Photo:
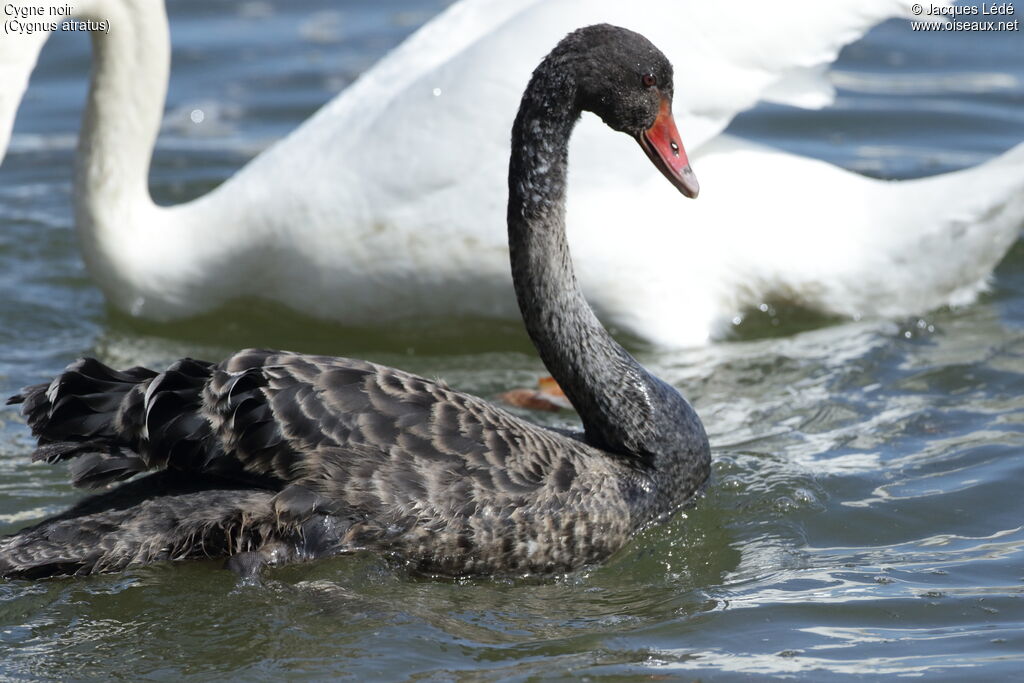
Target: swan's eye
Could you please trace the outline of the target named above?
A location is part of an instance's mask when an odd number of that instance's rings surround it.
[[[644,86],[648,87],[652,87],[657,85],[657,79],[655,75],[651,73],[647,73],[642,76],[642,82]]]

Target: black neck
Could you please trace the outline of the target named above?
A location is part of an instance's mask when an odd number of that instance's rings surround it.
[[[663,450],[662,438],[679,438],[675,428],[659,434],[658,423],[681,410],[693,412],[678,393],[650,374],[608,334],[586,302],[573,271],[565,231],[566,175],[569,137],[579,116],[575,84],[564,68],[552,68],[547,61],[538,68],[524,96],[513,129],[509,181],[508,227],[512,273],[519,305],[530,336],[548,370],[559,383],[581,417],[589,443],[614,453],[650,460]]]

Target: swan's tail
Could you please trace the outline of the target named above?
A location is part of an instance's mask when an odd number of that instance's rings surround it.
[[[32,460],[54,462],[73,458],[72,479],[75,486],[97,487],[128,478],[140,472],[164,466],[171,456],[184,465],[202,465],[195,460],[206,456],[210,424],[197,410],[202,400],[202,390],[211,375],[212,364],[188,359],[180,360],[162,373],[139,367],[117,372],[94,359],[83,358],[70,365],[50,383],[27,387],[8,400],[9,404],[22,403],[22,411],[39,443]]]

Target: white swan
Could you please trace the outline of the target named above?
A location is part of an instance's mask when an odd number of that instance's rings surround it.
[[[300,127],[206,196],[176,207],[156,207],[146,187],[149,164],[163,109],[169,66],[169,40],[163,3],[157,0],[80,0],[75,7],[83,16],[110,21],[111,32],[94,36],[96,66],[88,100],[76,174],[76,220],[85,261],[112,304],[135,315],[160,320],[193,315],[242,295],[262,294],[313,316],[359,324],[409,317],[464,315],[515,317],[504,232],[503,160],[508,157],[508,129],[517,98],[546,47],[577,26],[606,21],[648,34],[680,68],[675,115],[704,188],[700,200],[686,205],[639,158],[617,153],[594,119],[582,121],[573,142],[571,186],[569,200],[569,236],[586,296],[607,323],[662,346],[704,343],[739,312],[776,296],[825,312],[846,315],[904,315],[972,299],[1018,233],[1024,210],[1024,146],[973,169],[922,180],[893,183],[871,180],[820,162],[718,135],[734,115],[762,98],[806,107],[826,104],[832,92],[819,74],[844,44],[910,4],[904,0],[842,0],[823,8],[811,0],[775,3],[767,20],[757,0],[737,0],[726,5],[675,0],[463,0],[432,20]],[[13,111],[43,39],[36,35],[18,45],[8,94],[0,98],[0,117]],[[6,145],[10,124],[0,125],[0,145]],[[675,307],[685,290],[688,307]]]

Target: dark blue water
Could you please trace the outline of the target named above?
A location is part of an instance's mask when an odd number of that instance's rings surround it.
[[[216,562],[153,566],[114,576],[0,584],[0,676],[44,678],[462,679],[543,677],[733,679],[763,673],[811,680],[895,675],[960,680],[1011,679],[1024,669],[1024,457],[1024,245],[1018,243],[995,273],[991,292],[969,306],[896,321],[825,321],[783,308],[749,316],[733,341],[675,353],[642,352],[642,361],[687,393],[708,426],[716,460],[713,482],[696,507],[642,536],[602,567],[549,581],[424,581],[372,556],[356,556],[274,570],[263,587],[240,587]],[[460,341],[432,342],[430,331],[411,341],[383,333],[355,336],[285,314],[233,309],[222,325],[141,326],[108,311],[85,273],[74,242],[70,202],[73,147],[87,79],[89,44],[83,35],[57,35],[44,49],[0,176],[0,394],[49,376],[83,353],[117,364],[163,364],[182,355],[216,358],[240,346],[268,345],[365,357],[447,379],[452,385],[487,396],[532,383],[544,371],[520,332],[473,329]],[[173,71],[165,120],[150,183],[163,203],[200,195],[235,172],[246,160],[293,128],[442,6],[441,2],[276,2],[196,2],[172,3]],[[836,105],[818,113],[767,105],[738,117],[732,132],[884,178],[918,177],[978,164],[1024,139],[1024,44],[1021,33],[911,33],[903,22],[889,22],[845,50],[833,72],[840,93]],[[13,531],[78,499],[61,469],[29,464],[32,441],[15,411],[0,411],[0,532]],[[570,426],[570,414],[534,418]],[[194,109],[204,110],[203,126],[190,123]]]

